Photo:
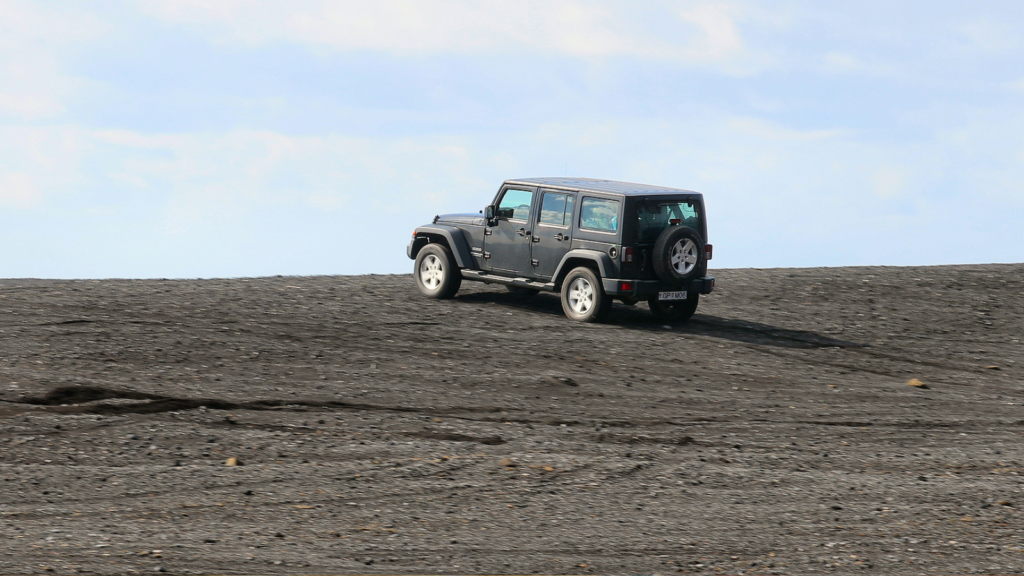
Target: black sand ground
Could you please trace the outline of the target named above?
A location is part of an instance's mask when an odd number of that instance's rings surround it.
[[[556,296],[516,297],[497,287],[466,283],[456,300],[439,302],[421,299],[408,275],[185,281],[1,281],[0,289],[0,573],[483,573],[887,573],[1024,573],[1024,264],[988,266],[717,271],[719,286],[688,326],[670,329],[650,317],[645,306],[616,306],[607,325],[582,325],[565,319]]]

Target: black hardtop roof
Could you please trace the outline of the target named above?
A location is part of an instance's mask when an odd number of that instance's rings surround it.
[[[523,178],[506,180],[505,184],[519,184],[577,191],[589,191],[630,196],[661,195],[674,195],[683,194],[700,196],[700,193],[688,190],[643,184],[599,179],[571,177],[547,177],[545,178]]]

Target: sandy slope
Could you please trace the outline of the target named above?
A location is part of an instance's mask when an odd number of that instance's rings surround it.
[[[556,295],[518,298],[497,287],[466,283],[456,300],[440,302],[419,298],[409,276],[328,277],[198,281],[0,281],[0,573],[166,571],[170,573],[822,573],[1023,573],[1024,558],[1024,264],[987,266],[716,271],[719,287],[687,326],[668,330],[645,309],[617,305],[607,325],[581,325],[564,319]],[[906,386],[915,377],[928,388]],[[245,465],[225,466],[231,456]]]

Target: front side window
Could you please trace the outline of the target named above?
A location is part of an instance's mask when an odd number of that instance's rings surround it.
[[[618,228],[619,201],[587,197],[583,199],[581,203],[580,220],[580,227],[584,229],[606,232],[616,232]]]
[[[698,204],[687,201],[648,201],[638,205],[637,209],[639,242],[655,242],[660,233],[670,226],[678,225],[690,227],[700,231],[699,224]]]
[[[499,219],[512,220],[528,220],[533,195],[532,191],[513,189],[506,190],[498,207],[497,216]]]
[[[572,218],[574,197],[572,195],[550,192],[545,192],[542,199],[540,222],[542,224],[561,226],[569,226]]]

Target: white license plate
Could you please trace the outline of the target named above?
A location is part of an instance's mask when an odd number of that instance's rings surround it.
[[[687,299],[687,291],[671,291],[669,292],[659,292],[658,299],[661,300],[683,300]]]

